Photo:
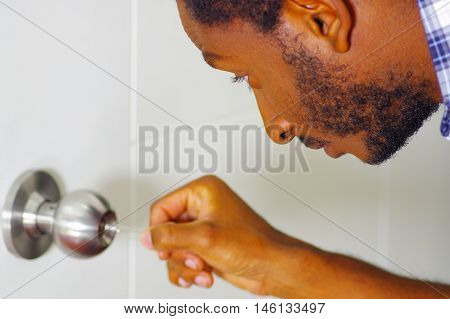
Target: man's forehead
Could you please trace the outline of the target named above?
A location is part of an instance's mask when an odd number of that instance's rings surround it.
[[[186,7],[184,0],[177,0],[180,15],[184,29],[191,41],[195,44],[198,49],[202,50],[207,49],[213,51],[228,51],[241,46],[251,40],[256,40],[258,37],[255,31],[248,23],[236,20],[228,23],[210,26],[202,24],[196,21]]]
[[[191,17],[190,20],[186,21],[183,23],[185,31],[190,39],[194,44],[200,51],[210,52],[212,54],[217,53],[221,55],[229,55],[229,52],[234,50],[239,47],[238,39],[235,38],[234,34],[230,33],[226,33],[222,28],[216,27],[212,27],[201,25],[195,21]]]
[[[199,26],[187,9],[185,5],[184,0],[177,0],[177,4],[179,13],[181,19],[182,25],[187,35],[197,48],[201,50],[201,30],[199,30]]]

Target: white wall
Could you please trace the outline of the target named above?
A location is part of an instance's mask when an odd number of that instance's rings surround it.
[[[140,125],[175,126],[180,124],[150,103],[149,99],[195,128],[203,124],[261,124],[254,99],[245,87],[231,86],[228,74],[213,71],[201,59],[199,53],[182,31],[174,1],[54,1],[36,2],[23,0],[6,2],[140,92],[141,96],[128,89],[10,11],[0,6],[0,33],[2,41],[0,68],[1,94],[0,141],[4,151],[0,159],[0,198],[4,197],[11,181],[24,170],[33,167],[49,167],[61,173],[69,190],[82,187],[101,191],[123,216],[169,187],[187,175],[174,173],[137,174],[137,130]],[[312,171],[308,174],[266,174],[275,182],[359,238],[365,245],[256,174],[247,174],[238,170],[230,174],[221,169],[217,172],[257,211],[278,228],[315,245],[361,258],[402,274],[450,282],[450,250],[450,222],[448,189],[450,147],[438,134],[439,113],[423,128],[413,142],[388,164],[381,167],[370,167],[349,156],[333,161],[320,151],[303,150]],[[169,285],[164,264],[151,253],[141,248],[132,232],[124,231],[104,254],[89,261],[66,260],[11,297],[113,297],[164,298],[247,297],[252,296],[219,280],[213,289],[180,289]],[[37,261],[28,262],[11,257],[0,245],[0,293],[5,294],[60,258],[62,254],[55,249]],[[142,229],[148,224],[148,204],[126,221],[134,229]],[[225,158],[225,140],[219,140],[220,159]],[[274,146],[274,153],[286,153],[286,146]],[[239,147],[237,143],[233,151],[238,161]],[[166,160],[173,165],[173,154]],[[198,172],[185,181],[198,177]],[[392,263],[375,249],[396,263]]]

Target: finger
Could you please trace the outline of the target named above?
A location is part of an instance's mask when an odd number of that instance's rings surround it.
[[[218,231],[206,221],[195,221],[191,222],[178,224],[172,223],[159,224],[150,228],[152,243],[155,250],[162,251],[186,250],[201,256],[207,261],[207,258],[210,254],[211,250],[209,248],[213,246],[214,238],[218,237],[216,233]]]
[[[140,239],[141,244],[146,248],[152,250],[154,249],[150,232],[147,230],[141,234]],[[159,250],[158,255],[161,260],[167,260],[169,257],[170,259],[170,252],[164,251],[160,251]]]
[[[196,270],[206,269],[207,267],[206,263],[198,256],[194,254],[187,251],[178,250],[172,253],[167,251],[157,251],[160,260],[166,260],[172,257],[172,254],[175,259],[181,260],[185,262],[185,265],[189,268]],[[141,235],[140,240],[142,245],[148,249],[154,250],[150,232],[145,230]]]
[[[188,212],[189,215],[196,216],[197,214],[199,201],[194,199],[192,195],[192,187],[191,189],[192,182],[167,195],[162,198],[153,204],[150,209],[150,224],[155,225],[166,222],[170,221],[174,221],[181,217],[184,213]]]
[[[179,223],[192,221],[194,219],[191,219],[191,218],[187,212],[185,212],[181,214],[175,221],[175,222]]]
[[[173,271],[170,269],[169,268],[169,264],[167,264],[169,281],[173,284],[180,287],[187,288],[191,286],[193,284],[187,282],[183,279],[179,275],[178,273]]]
[[[146,248],[151,250],[154,249],[150,232],[147,230],[143,231],[140,236],[140,241],[142,245]]]
[[[167,264],[169,274],[169,278],[171,278],[171,281],[177,285],[184,287],[188,287],[192,284],[195,284],[199,286],[205,288],[210,288],[213,284],[213,277],[210,272],[202,271],[196,271],[185,267],[183,263],[170,259]]]
[[[167,251],[159,251],[158,254],[159,259],[162,260],[167,260],[171,257],[171,253]]]
[[[172,252],[170,258],[178,262],[182,263],[188,268],[199,271],[202,270],[211,271],[211,267],[201,258],[195,254],[188,251],[181,250],[177,250]]]

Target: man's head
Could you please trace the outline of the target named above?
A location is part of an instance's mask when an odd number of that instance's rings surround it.
[[[439,94],[417,8],[414,0],[393,1],[333,0],[177,0],[181,18],[185,30],[193,42],[202,52],[205,61],[214,68],[233,73],[238,79],[246,79],[253,90],[268,134],[276,143],[286,143],[297,136],[310,148],[324,148],[327,154],[336,158],[346,153],[351,153],[367,163],[378,164],[391,157],[422,125],[425,120],[437,109]]]

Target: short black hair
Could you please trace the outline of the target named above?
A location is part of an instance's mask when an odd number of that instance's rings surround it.
[[[184,0],[189,11],[194,18],[201,23],[210,26],[229,23],[235,19],[239,19],[251,23],[258,29],[263,32],[268,32],[273,30],[279,21],[282,5],[282,0]]]

